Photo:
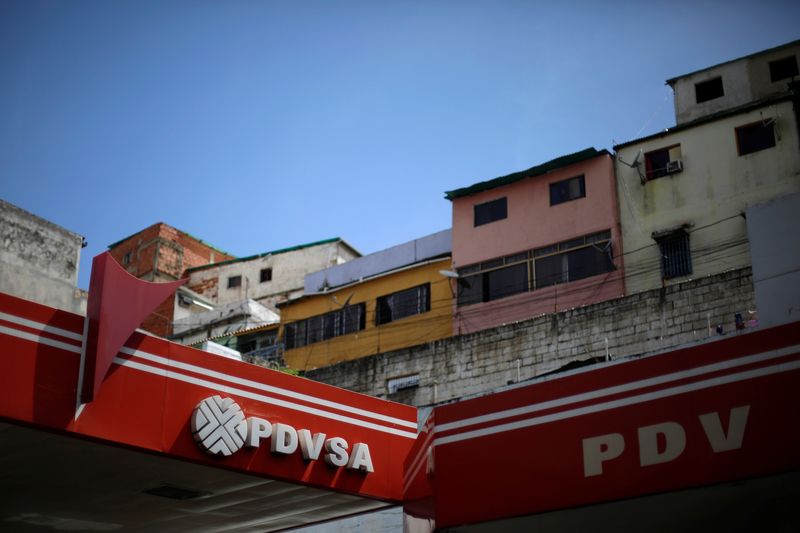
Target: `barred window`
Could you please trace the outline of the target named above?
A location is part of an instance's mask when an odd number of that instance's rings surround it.
[[[365,303],[353,304],[338,310],[287,324],[284,330],[284,340],[287,349],[299,348],[306,345],[316,343],[365,329]]]
[[[388,323],[406,317],[419,314],[424,313],[430,310],[430,284],[428,283],[422,285],[377,298],[376,313],[376,325]]]
[[[525,252],[494,259],[459,269],[458,292],[458,305],[462,306],[504,298],[516,294],[557,284],[575,281],[615,270],[613,259],[610,230],[606,230],[535,249],[530,252]]]
[[[691,252],[690,248],[689,233],[682,229],[656,238],[660,250],[662,274],[663,279],[668,279],[692,274]]]

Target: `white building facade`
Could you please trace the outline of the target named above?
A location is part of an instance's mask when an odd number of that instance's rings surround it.
[[[674,87],[677,126],[656,134],[615,146],[617,184],[626,269],[625,276],[626,293],[630,294],[751,265],[745,212],[751,206],[800,191],[800,141],[796,108],[797,97],[790,88],[792,76],[771,82],[775,61],[780,61],[784,72],[795,72],[800,49],[800,41],[668,81]],[[721,81],[723,94],[709,100],[702,85],[710,79]]]

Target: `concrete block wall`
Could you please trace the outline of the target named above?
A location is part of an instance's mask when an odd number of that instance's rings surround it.
[[[83,237],[7,202],[0,200],[0,291],[20,297],[76,313],[85,313],[86,293],[77,288],[78,267]]]
[[[609,355],[613,358],[639,355],[716,337],[716,326],[721,324],[727,335],[735,335],[735,313],[740,312],[746,320],[755,308],[751,269],[745,268],[574,309],[450,338],[397,351],[384,353],[306,372],[305,377],[343,388],[416,406],[431,405],[490,390],[556,370],[570,363]],[[387,388],[388,379],[419,374],[419,386],[389,394]]]

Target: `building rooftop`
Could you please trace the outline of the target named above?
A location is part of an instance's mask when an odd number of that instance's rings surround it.
[[[759,108],[785,101],[792,100],[790,95],[783,94],[781,95],[773,96],[752,102],[733,108],[720,111],[709,115],[703,116],[694,120],[671,127],[658,132],[614,145],[613,149],[616,151],[620,148],[654,139],[721,119],[750,111]]]
[[[668,79],[665,83],[671,86],[678,80],[684,78],[724,65],[762,55],[800,44],[800,40],[796,40],[778,46],[733,59],[717,64],[699,69],[695,71]]]
[[[225,255],[231,256],[231,254],[204,241],[187,232],[181,230],[163,222],[158,222],[143,229],[125,237],[113,243],[108,245],[108,250],[113,248],[134,236],[146,230],[155,226],[162,225],[174,229],[178,232],[190,238],[215,251]]]
[[[305,295],[322,292],[418,263],[436,258],[447,256],[451,253],[451,230],[448,229],[376,252],[317,272],[306,274],[304,282],[304,291]]]
[[[525,170],[489,180],[477,183],[468,187],[453,190],[445,192],[445,197],[450,200],[475,194],[488,190],[514,183],[525,178],[539,176],[558,169],[603,155],[610,155],[608,151],[604,149],[599,151],[592,147],[571,154],[565,155]]]
[[[333,238],[302,244],[270,251],[239,258],[198,266],[187,269],[187,272],[193,272],[205,269],[222,266],[235,263],[248,261],[264,257],[281,254],[321,245],[339,242],[351,249],[357,255],[362,255],[356,249],[340,237]]]

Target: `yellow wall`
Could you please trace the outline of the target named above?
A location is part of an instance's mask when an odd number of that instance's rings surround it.
[[[366,303],[365,329],[358,332],[337,337],[286,351],[284,356],[287,366],[294,369],[305,370],[424,343],[450,336],[452,332],[452,303],[451,280],[441,275],[438,271],[450,269],[451,259],[447,258],[372,279],[323,294],[307,296],[281,307],[281,339],[285,324],[341,309],[341,304],[348,300],[352,304]],[[430,282],[430,311],[376,326],[376,298]]]

